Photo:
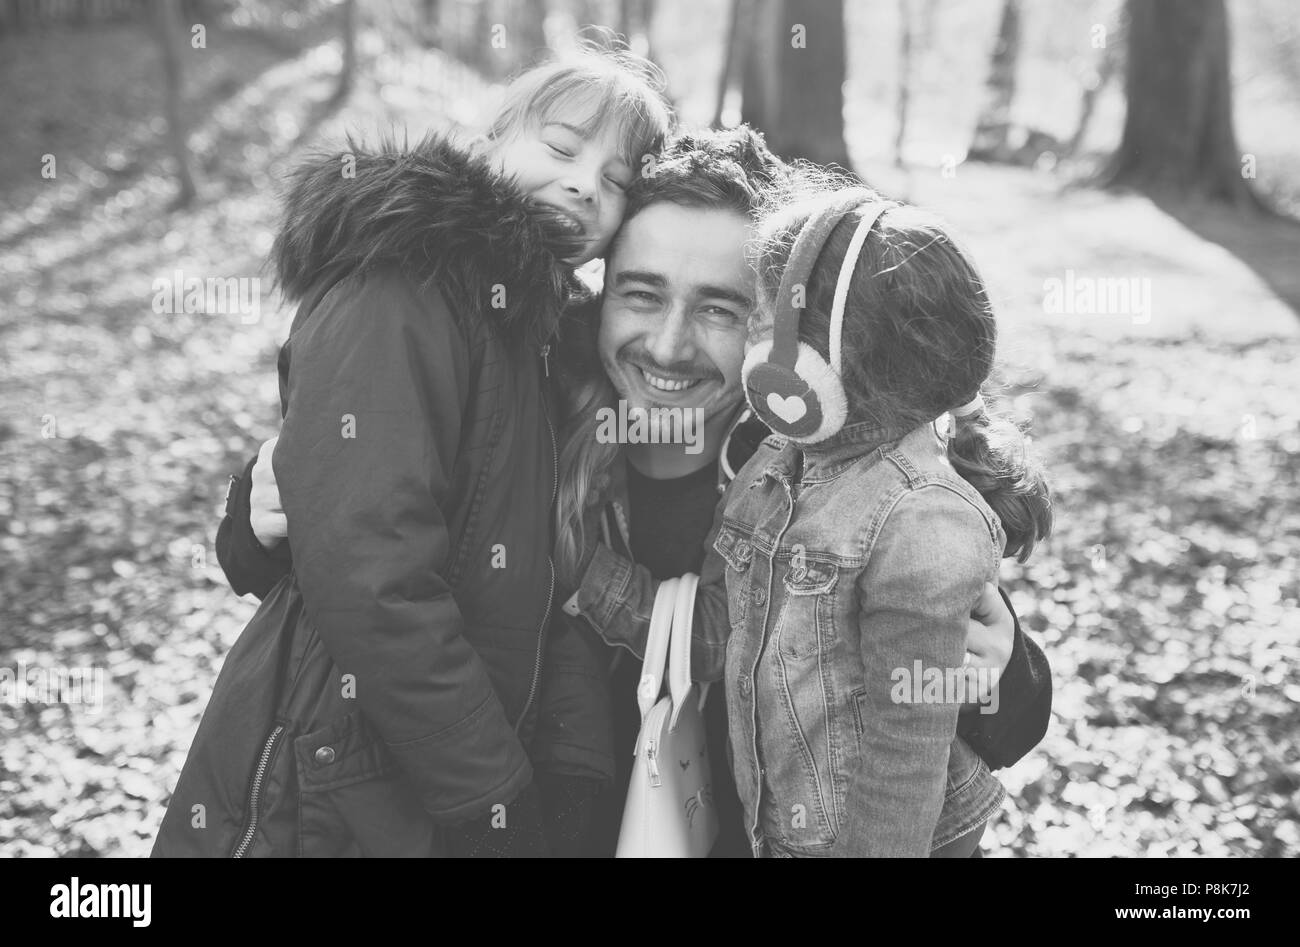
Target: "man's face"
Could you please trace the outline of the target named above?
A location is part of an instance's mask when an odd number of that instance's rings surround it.
[[[607,261],[598,348],[606,372],[628,407],[702,409],[705,421],[733,410],[743,395],[740,383],[747,319],[753,306],[752,272],[744,255],[750,224],[744,215],[730,210],[694,208],[662,203],[649,206],[625,224]]]
[[[520,192],[558,212],[570,232],[583,239],[583,250],[569,262],[577,266],[603,254],[621,222],[626,203],[625,191],[634,176],[632,170],[619,154],[618,129],[613,121],[590,136],[581,132],[590,117],[577,108],[572,116],[556,115],[531,128],[525,129],[492,144],[491,153],[502,174],[513,180]]]

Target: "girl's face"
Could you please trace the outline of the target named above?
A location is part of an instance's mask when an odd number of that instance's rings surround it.
[[[633,168],[621,157],[617,122],[607,122],[595,131],[584,135],[585,116],[552,115],[533,127],[523,128],[506,138],[490,142],[489,153],[504,177],[511,178],[524,195],[556,212],[572,232],[583,240],[582,251],[565,262],[578,266],[602,255],[621,223],[626,203],[626,190],[633,180]]]

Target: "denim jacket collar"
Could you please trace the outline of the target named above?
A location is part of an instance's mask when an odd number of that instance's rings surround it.
[[[910,430],[885,428],[869,420],[847,425],[838,433],[816,444],[804,445],[785,439],[778,454],[766,471],[778,479],[790,481],[802,464],[801,482],[806,484],[826,482],[834,479],[846,469],[908,434]],[[869,462],[874,463],[878,456]]]

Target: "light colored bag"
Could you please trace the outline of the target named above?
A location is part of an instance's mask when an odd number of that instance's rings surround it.
[[[635,749],[636,760],[629,786],[616,857],[707,857],[718,835],[718,819],[713,797],[712,772],[702,711],[709,685],[697,689],[691,679],[690,662],[691,632],[698,575],[690,574],[662,582],[656,595],[638,695],[642,723]],[[669,695],[659,698],[666,664],[668,672]]]

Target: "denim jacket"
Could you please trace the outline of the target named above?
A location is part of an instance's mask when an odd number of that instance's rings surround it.
[[[986,581],[994,581],[1004,542],[999,521],[974,488],[949,467],[943,445],[928,424],[900,438],[859,423],[817,446],[803,449],[777,436],[768,438],[730,484],[712,528],[696,602],[692,652],[693,676],[702,681],[725,676],[734,770],[755,854],[923,856],[979,826],[999,808],[1005,793],[979,756],[955,735],[961,699],[949,693],[903,703],[899,679],[917,671],[961,669],[969,610]],[[580,610],[607,639],[642,650],[654,591],[598,556],[579,591]]]

